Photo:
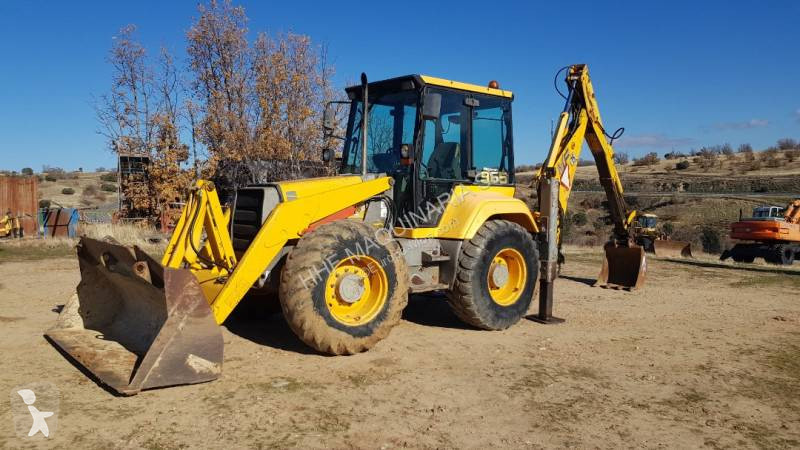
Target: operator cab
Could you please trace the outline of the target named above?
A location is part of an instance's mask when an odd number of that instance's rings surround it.
[[[442,199],[448,199],[455,185],[487,185],[514,186],[514,170],[511,110],[513,95],[508,91],[418,75],[411,75],[368,84],[367,157],[367,173],[384,174],[394,177],[395,225],[405,228],[436,226],[440,221]],[[362,86],[346,88],[351,103],[341,160],[340,174],[361,174]]]
[[[784,218],[785,208],[778,206],[762,206],[754,208],[752,218],[759,220],[783,220]]]
[[[657,216],[650,214],[643,214],[638,216],[637,217],[637,222],[640,228],[649,229],[654,229],[657,224]]]

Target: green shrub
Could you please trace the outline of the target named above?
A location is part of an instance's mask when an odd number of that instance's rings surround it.
[[[87,185],[83,190],[82,195],[85,196],[93,196],[97,194],[98,192],[98,188],[94,185]]]
[[[718,230],[711,228],[704,228],[702,232],[700,237],[703,249],[706,253],[715,254],[721,253],[722,245],[720,233]]]
[[[61,168],[57,167],[53,167],[45,166],[43,171],[49,176],[53,177],[56,179],[63,179],[67,178],[67,174],[65,170]]]
[[[788,138],[784,138],[777,141],[777,145],[778,149],[783,150],[788,150],[798,148],[800,148],[800,146],[795,139]]]
[[[58,178],[55,176],[50,174],[46,174],[44,178],[46,181],[53,182],[57,181]]]
[[[75,193],[75,190],[72,188],[68,187],[61,189],[61,193],[65,195],[71,195]]]
[[[662,230],[665,235],[670,236],[674,231],[674,227],[672,223],[670,222],[664,222],[662,226]]]
[[[656,152],[651,152],[641,158],[636,158],[632,161],[634,166],[649,166],[654,165],[658,163],[660,159]]]
[[[117,175],[114,173],[107,173],[102,175],[101,174],[100,178],[102,181],[109,182],[116,182],[117,180]]]
[[[572,222],[577,226],[581,226],[585,225],[588,221],[587,215],[583,212],[576,212],[572,217]]]
[[[690,166],[690,162],[687,160],[677,162],[675,166],[676,170],[684,170],[689,168]]]
[[[29,176],[33,175],[33,169],[28,167],[21,169],[21,173],[24,175]]]
[[[48,199],[43,199],[38,202],[39,208],[49,208],[51,205],[51,201]]]
[[[117,187],[115,184],[107,183],[103,183],[100,188],[102,191],[109,192],[117,192]]]

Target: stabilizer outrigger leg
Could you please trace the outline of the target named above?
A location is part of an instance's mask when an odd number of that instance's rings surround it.
[[[558,275],[558,264],[559,254],[557,242],[559,189],[560,185],[559,181],[554,178],[547,178],[542,181],[546,185],[541,191],[543,196],[541,203],[545,208],[542,212],[541,220],[544,225],[540,238],[540,275],[539,308],[537,314],[527,316],[528,319],[541,324],[554,324],[563,323],[564,319],[552,316],[554,283]]]

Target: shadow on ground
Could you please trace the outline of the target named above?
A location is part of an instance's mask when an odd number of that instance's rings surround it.
[[[237,307],[224,324],[231,333],[260,345],[301,354],[320,354],[300,340],[294,333],[288,325],[282,314],[277,298],[269,298],[260,297],[256,298],[245,298]]]
[[[403,313],[403,319],[420,325],[443,328],[463,329],[470,330],[475,329],[470,326],[463,323],[452,311],[443,293],[437,293],[433,293],[415,294],[410,296],[408,304]]]
[[[594,278],[578,277],[574,276],[564,275],[563,274],[559,276],[560,279],[564,279],[575,282],[584,284],[590,286],[594,286],[597,280]]]

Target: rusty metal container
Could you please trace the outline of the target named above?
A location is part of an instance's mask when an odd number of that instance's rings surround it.
[[[0,176],[0,214],[4,214],[10,208],[15,215],[21,214],[21,220],[25,236],[35,236],[38,232],[38,179],[34,176]]]

